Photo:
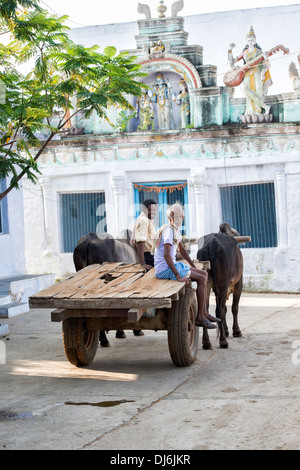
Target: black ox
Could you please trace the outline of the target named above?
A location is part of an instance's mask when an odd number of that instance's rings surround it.
[[[233,294],[232,310],[233,318],[233,336],[238,337],[242,336],[238,323],[238,314],[239,302],[242,291],[243,283],[243,256],[234,235],[238,233],[231,228],[228,223],[220,224],[220,233],[212,233],[204,236],[199,244],[200,248],[197,253],[197,259],[200,261],[210,261],[211,267],[208,272],[207,289],[207,308],[209,308],[209,295],[212,288],[216,299],[216,317],[222,320],[219,325],[219,330],[220,334],[219,341],[221,348],[228,348],[228,343],[225,337],[228,337],[228,329],[226,321],[226,301],[231,293]],[[203,349],[212,349],[207,329],[203,329]]]
[[[129,244],[130,238],[127,230],[126,234],[122,234],[125,238],[114,238],[108,234],[99,234],[99,237],[96,233],[92,232],[85,236],[81,237],[73,253],[73,259],[76,271],[78,271],[89,265],[106,262],[123,262],[126,264],[134,263],[139,261],[136,250]]]
[[[73,253],[73,259],[76,271],[78,271],[89,265],[106,262],[123,262],[127,264],[135,263],[139,262],[136,250],[130,244],[130,234],[127,230],[126,233],[122,233],[119,238],[115,239],[110,234],[99,234],[99,237],[96,233],[92,232],[85,236],[81,237]],[[103,348],[109,346],[109,342],[104,331],[100,331],[99,336],[100,343]],[[126,338],[125,333],[121,330],[117,330],[116,337],[121,338]],[[138,330],[134,330],[135,335],[144,334]]]

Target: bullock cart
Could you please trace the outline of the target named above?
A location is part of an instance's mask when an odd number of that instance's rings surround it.
[[[153,269],[146,273],[140,264],[126,264],[119,262],[90,265],[65,280],[30,297],[29,304],[31,308],[54,308],[51,314],[51,322],[62,322],[62,334],[65,353],[69,362],[79,367],[89,365],[95,357],[99,343],[99,330],[167,330],[168,334],[168,343],[171,359],[176,366],[189,366],[195,361],[198,347],[199,328],[195,326],[195,319],[197,315],[197,301],[195,291],[181,282],[170,280],[160,280],[155,278]],[[196,266],[202,269],[206,268],[205,261]]]

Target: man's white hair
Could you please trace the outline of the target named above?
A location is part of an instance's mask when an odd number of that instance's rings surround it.
[[[168,220],[171,220],[172,216],[173,218],[174,213],[176,210],[180,210],[184,216],[184,209],[181,203],[177,201],[177,202],[171,205],[167,210],[167,216]]]

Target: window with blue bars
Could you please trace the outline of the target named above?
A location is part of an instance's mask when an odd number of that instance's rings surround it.
[[[221,195],[222,217],[222,222],[227,222],[242,235],[251,236],[251,242],[246,244],[244,248],[264,248],[277,246],[277,228],[274,183],[262,183],[258,184],[243,185],[224,187],[220,188]]]
[[[73,251],[81,237],[91,232],[102,233],[107,232],[105,201],[105,195],[104,191],[99,193],[84,193],[60,194],[61,210],[62,244],[62,250],[64,253],[73,252]]]
[[[152,199],[156,201],[158,205],[158,210],[154,221],[156,230],[161,226],[167,223],[167,210],[169,206],[179,201],[185,207],[185,216],[182,224],[181,233],[183,235],[189,236],[189,225],[188,202],[188,189],[186,181],[171,181],[173,182],[147,183],[137,183],[138,188],[134,188],[134,195],[136,211],[136,217],[138,217],[141,211],[141,204],[147,199]],[[155,189],[149,189],[155,187]]]

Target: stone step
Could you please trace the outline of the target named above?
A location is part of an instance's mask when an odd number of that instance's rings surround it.
[[[9,328],[8,324],[0,324],[0,338],[2,338],[9,335]],[[0,358],[0,365],[1,363],[1,356]]]
[[[29,306],[28,302],[12,302],[5,305],[0,306],[0,318],[9,318],[23,313],[27,313],[29,310]]]
[[[54,283],[54,275],[50,274],[43,275],[39,275],[19,274],[21,275],[16,275],[5,278],[0,278],[0,318],[7,318],[24,313],[29,312],[29,306],[28,301],[29,297],[44,289],[53,285]]]
[[[52,274],[46,275],[35,275],[21,274],[4,278],[0,278],[0,295],[11,295],[13,301],[19,301],[22,297],[22,301],[27,300],[29,296],[51,285],[53,285],[54,281],[54,277]]]
[[[7,304],[12,302],[12,299],[10,295],[8,294],[6,295],[0,295],[0,308],[3,305]]]

